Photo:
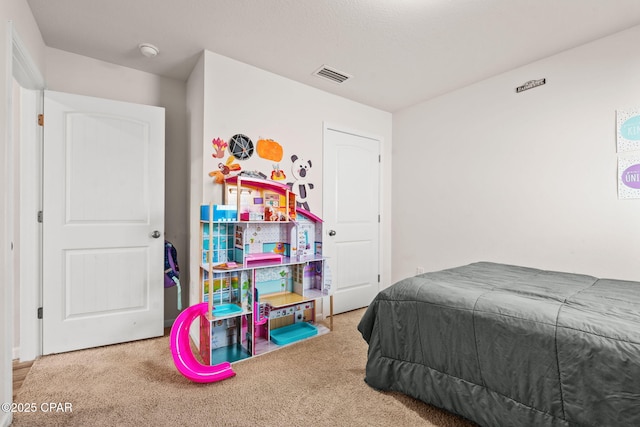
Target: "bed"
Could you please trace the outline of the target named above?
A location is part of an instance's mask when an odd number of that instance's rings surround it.
[[[640,426],[640,282],[605,279],[582,275],[485,262],[477,263],[420,275],[401,280],[378,294],[359,322],[358,329],[369,346],[365,382],[375,389],[401,392],[464,417],[484,426]]]

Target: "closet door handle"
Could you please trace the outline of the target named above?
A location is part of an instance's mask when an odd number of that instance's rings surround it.
[[[329,236],[334,236],[336,235],[336,231],[335,230],[331,230],[328,232]]]
[[[160,231],[156,230],[155,230],[151,233],[151,237],[155,238],[156,239],[160,237],[161,235]]]

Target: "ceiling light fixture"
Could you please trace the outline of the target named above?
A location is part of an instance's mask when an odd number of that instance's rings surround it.
[[[140,50],[140,51],[145,57],[152,58],[158,55],[159,51],[159,49],[155,46],[151,44],[147,43],[142,43],[138,46]]]

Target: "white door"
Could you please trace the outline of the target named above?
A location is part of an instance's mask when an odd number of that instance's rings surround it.
[[[341,129],[325,124],[323,140],[324,145],[323,200],[324,237],[323,242],[323,251],[331,268],[332,284],[335,288],[334,301],[334,314],[368,306],[379,290],[379,225],[380,161],[380,140]]]
[[[44,110],[43,219],[43,355],[158,336],[163,335],[164,205],[164,109],[160,108],[55,92],[45,91]]]

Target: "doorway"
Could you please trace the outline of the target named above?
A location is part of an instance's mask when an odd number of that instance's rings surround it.
[[[13,26],[13,22],[9,21],[4,29],[7,35],[6,70],[4,86],[7,90],[4,100],[6,109],[4,134],[0,158],[3,165],[3,177],[0,181],[2,189],[2,210],[7,215],[1,215],[2,221],[0,258],[2,265],[2,287],[0,326],[0,382],[2,386],[0,390],[0,397],[3,402],[12,402],[12,368],[12,359],[18,355],[12,337],[16,332],[14,328],[18,316],[25,314],[18,311],[17,300],[20,276],[18,265],[20,261],[19,251],[23,248],[21,240],[23,236],[20,230],[22,212],[17,204],[20,191],[22,169],[17,164],[21,159],[20,154],[21,146],[17,135],[23,136],[19,115],[17,109],[23,105],[20,88],[39,90],[43,88],[44,82],[39,71]],[[11,412],[0,412],[0,425],[8,425],[11,421]],[[20,292],[20,303],[23,297]]]

